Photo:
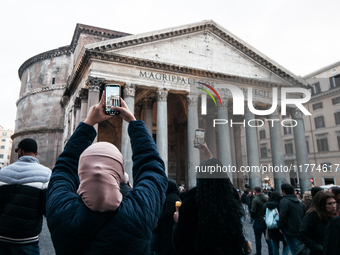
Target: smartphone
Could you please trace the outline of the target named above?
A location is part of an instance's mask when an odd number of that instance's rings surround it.
[[[204,143],[205,131],[204,129],[196,129],[195,132],[195,134],[194,147],[199,148],[200,148],[201,144],[203,144]]]
[[[121,86],[117,84],[107,84],[105,87],[105,114],[115,116],[113,115],[118,115],[121,113],[120,112],[116,110],[112,110],[111,108],[115,106],[121,106],[120,102],[121,94]]]

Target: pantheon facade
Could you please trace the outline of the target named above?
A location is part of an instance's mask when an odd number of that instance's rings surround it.
[[[245,181],[245,173],[240,171],[242,166],[260,167],[257,133],[255,126],[262,122],[277,118],[281,115],[280,100],[279,94],[276,110],[268,116],[257,116],[247,107],[248,93],[252,93],[252,105],[257,109],[268,109],[272,107],[273,93],[284,87],[307,87],[306,82],[290,72],[219,25],[212,20],[135,35],[81,24],[77,24],[70,45],[36,55],[24,62],[18,71],[21,82],[20,96],[17,102],[17,111],[15,131],[13,137],[13,149],[24,137],[31,137],[37,140],[39,147],[38,160],[52,169],[58,156],[80,121],[84,120],[90,107],[98,102],[106,84],[118,84],[122,86],[124,99],[137,118],[143,120],[155,140],[161,156],[165,163],[168,177],[187,187],[194,187],[197,167],[200,162],[200,151],[192,147],[196,128],[205,128],[207,144],[214,156],[220,159],[224,166],[234,166],[234,171],[227,172],[236,187],[243,189]],[[116,118],[99,124],[95,127],[98,133],[96,141],[106,141],[115,144],[123,153],[127,173],[132,176],[132,164],[130,143],[127,131],[127,123]],[[298,123],[294,128],[294,135],[298,164],[308,163],[302,117],[302,113],[297,109],[289,107],[287,115]],[[273,167],[284,165],[280,122],[274,122],[270,129]],[[233,114],[240,103],[234,99],[227,85],[234,85],[244,93],[244,114]],[[261,185],[261,172],[251,171],[247,174],[251,188]],[[289,181],[289,173],[279,171],[274,173],[275,187]],[[310,189],[310,177],[307,172],[299,175],[301,188],[305,190]],[[216,101],[211,98],[200,86],[211,92]],[[223,124],[212,125],[216,119],[222,120]],[[206,85],[216,89],[215,95]],[[11,161],[16,160],[16,154],[12,153]]]

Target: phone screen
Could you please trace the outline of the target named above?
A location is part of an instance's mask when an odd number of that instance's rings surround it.
[[[203,129],[197,129],[195,132],[195,145],[196,147],[203,143],[204,143],[205,130]]]
[[[105,90],[105,113],[108,115],[118,115],[120,112],[116,110],[112,110],[111,107],[118,106],[120,106],[120,93],[121,87],[118,85],[106,85]]]

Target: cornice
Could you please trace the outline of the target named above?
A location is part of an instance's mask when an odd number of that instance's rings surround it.
[[[189,67],[176,65],[167,63],[144,59],[131,57],[127,56],[110,53],[86,50],[79,61],[72,73],[69,77],[64,95],[70,96],[72,91],[74,90],[74,87],[80,73],[89,62],[91,60],[95,60],[119,63],[120,64],[135,66],[138,66],[142,68],[148,68],[156,70],[179,73],[183,74],[215,79],[223,80],[227,82],[233,82],[246,84],[265,87],[271,88],[272,87],[277,87],[279,88],[283,86],[282,84],[267,81],[263,80],[231,75],[223,73],[209,71],[202,69],[193,68]]]
[[[42,61],[46,59],[57,57],[64,55],[71,54],[72,52],[71,50],[70,52],[69,46],[65,46],[57,49],[51,50],[37,55],[30,58],[23,63],[20,67],[18,71],[18,73],[20,80],[24,71],[31,65],[37,62],[38,62]]]
[[[69,46],[71,51],[74,52],[75,49],[78,43],[79,37],[80,39],[80,34],[84,33],[87,34],[97,36],[105,37],[109,39],[113,39],[125,36],[132,35],[130,34],[113,30],[105,29],[97,27],[81,24],[77,23],[75,30],[70,46]]]
[[[304,79],[308,79],[312,77],[317,76],[317,75],[327,71],[333,68],[340,66],[340,61],[338,62],[337,62],[322,68],[313,72],[302,77]]]
[[[22,136],[33,134],[44,133],[63,133],[64,131],[64,129],[62,128],[49,128],[43,127],[45,128],[39,128],[25,129],[14,133],[11,137],[11,139],[13,139],[17,137]]]
[[[16,105],[17,107],[19,103],[22,99],[23,99],[29,96],[39,93],[55,90],[64,90],[66,86],[65,85],[61,85],[59,86],[55,86],[45,87],[37,89],[34,89],[27,92],[21,95],[19,99],[17,100]]]
[[[336,95],[339,96],[340,94],[340,87],[337,87],[339,88],[330,89],[324,92],[320,93],[317,94],[312,96],[310,101],[308,102],[310,103],[314,101],[317,101],[333,95],[336,96]]]
[[[124,36],[130,35],[131,34],[100,28],[86,25],[82,24],[77,24],[75,29],[71,43],[69,46],[64,46],[56,49],[41,53],[26,60],[20,67],[18,71],[19,77],[21,79],[23,72],[31,65],[37,62],[47,59],[60,56],[69,54],[74,53],[76,47],[81,34],[83,33],[91,35],[99,36],[109,38],[107,39],[112,39]]]
[[[294,86],[302,86],[304,87],[308,84],[303,80],[293,76],[289,71],[285,70],[280,66],[272,61],[269,60],[269,58],[255,51],[252,47],[248,45],[238,38],[227,31],[223,30],[212,21],[199,24],[195,24],[192,26],[183,27],[183,26],[166,31],[162,31],[158,34],[154,33],[147,35],[141,35],[141,37],[131,36],[124,38],[123,37],[121,41],[107,42],[108,43],[102,42],[99,46],[95,46],[91,48],[87,48],[90,50],[102,52],[110,51],[132,46],[153,42],[169,38],[186,35],[203,31],[208,31],[214,34],[225,42],[231,45],[238,50],[249,57],[268,70],[276,74],[277,76],[286,81]]]

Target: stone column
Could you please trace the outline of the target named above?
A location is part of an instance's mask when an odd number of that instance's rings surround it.
[[[148,130],[152,137],[153,131],[153,118],[152,114],[153,110],[153,99],[151,98],[145,98],[147,99],[143,99],[143,115],[144,121]]]
[[[258,143],[256,127],[252,127],[248,125],[248,121],[254,119],[256,119],[255,118],[254,114],[250,112],[247,106],[245,106],[245,119],[246,141],[247,153],[248,165],[250,168],[255,167],[259,168],[260,164],[258,148]],[[250,171],[249,174],[249,180],[250,188],[253,190],[257,186],[262,188],[261,181],[261,173],[258,171]],[[255,125],[255,123],[250,122],[251,125]]]
[[[81,114],[81,100],[78,96],[75,100],[74,106],[75,112],[75,122],[74,129],[76,129],[80,122]]]
[[[88,103],[88,90],[86,89],[81,89],[79,95],[79,96],[81,100],[81,108],[80,117],[80,121],[84,121],[87,115]]]
[[[222,164],[227,167],[232,166],[232,158],[231,153],[229,125],[225,124],[226,125],[219,125],[218,128],[218,138],[219,144],[218,142],[219,150],[219,158]],[[228,99],[224,98],[223,98],[222,104],[223,105],[218,107],[218,111],[217,116],[218,119],[227,119],[229,124],[228,111]],[[233,179],[232,172],[227,172],[229,178],[233,183]]]
[[[208,115],[207,117],[206,115],[207,125],[207,129],[205,133],[206,137],[206,142],[209,149],[214,157],[217,157],[216,140],[216,136],[215,127],[213,127],[213,119],[215,119],[215,116],[213,115]]]
[[[133,179],[132,168],[133,164],[132,159],[132,151],[131,147],[130,138],[128,134],[128,125],[130,124],[125,121],[123,121],[122,130],[122,143],[121,152],[123,156],[124,160],[125,170],[129,177],[131,184],[133,184]],[[132,84],[125,84],[124,88],[124,100],[126,103],[132,114],[134,115],[134,111],[135,95],[136,85]]]
[[[90,76],[86,82],[89,88],[88,93],[88,107],[87,111],[94,105],[98,103],[100,99],[99,97],[100,91],[100,87],[104,79],[99,78]],[[94,127],[98,134],[98,124],[94,125]],[[95,142],[97,142],[97,135],[94,141]]]
[[[275,112],[268,116],[268,120],[270,133],[271,151],[272,157],[272,163],[273,167],[278,167],[278,169],[282,169],[283,166],[285,166],[284,155],[283,145],[282,141],[281,126],[279,119],[279,115],[277,110],[275,110]],[[290,177],[289,178],[289,173],[286,173],[282,171],[273,171],[274,179],[275,190],[279,192],[281,191],[281,185],[284,183],[289,183]]]
[[[296,170],[298,171],[299,177],[300,189],[302,195],[305,191],[311,190],[310,189],[312,188],[310,180],[311,179],[310,170],[305,171],[309,164],[307,148],[305,136],[305,131],[302,112],[298,109],[294,109],[290,111],[292,118],[296,121],[297,125],[293,128],[294,132],[294,136],[295,148],[296,152],[297,166]]]
[[[196,186],[196,177],[195,166],[199,166],[200,164],[200,153],[198,149],[193,147],[193,142],[195,138],[195,130],[199,127],[198,124],[198,111],[197,107],[198,99],[198,95],[192,95],[188,94],[187,97],[188,119],[188,177],[189,189],[190,189]]]
[[[241,169],[242,163],[242,157],[241,138],[241,126],[239,125],[233,125],[234,137],[235,156],[236,158],[236,169]],[[237,184],[234,186],[237,186],[240,190],[244,190],[245,188],[245,186],[244,177],[248,175],[248,173],[243,173],[239,171],[237,173]]]
[[[156,91],[157,109],[157,120],[156,141],[158,150],[160,155],[164,162],[165,166],[165,172],[167,176],[168,174],[168,129],[167,108],[167,102],[168,90],[166,89],[160,89]]]

